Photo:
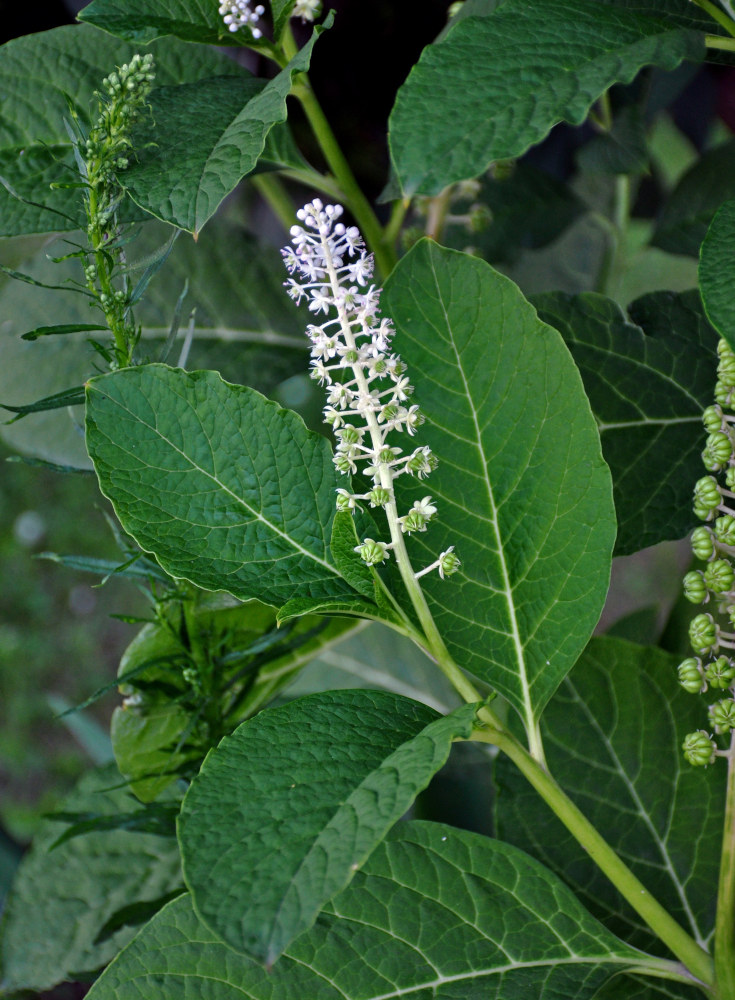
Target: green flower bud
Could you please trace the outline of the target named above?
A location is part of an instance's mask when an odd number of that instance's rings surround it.
[[[722,515],[715,520],[714,525],[714,533],[717,540],[726,545],[731,546],[735,546],[735,518],[731,515]]]
[[[729,687],[735,679],[735,668],[727,657],[721,656],[715,660],[706,665],[704,677],[706,681],[714,688],[724,689]]]
[[[352,349],[345,352],[343,356],[345,361],[349,364],[353,365],[357,363],[359,359],[359,354],[357,350]]]
[[[706,766],[712,763],[715,757],[716,745],[705,731],[701,730],[688,734],[683,741],[682,748],[685,757],[688,762],[695,766]]]
[[[705,561],[712,557],[714,553],[714,543],[710,529],[704,526],[701,526],[693,530],[691,537],[692,552],[696,558]]]
[[[395,458],[396,458],[399,452],[399,448],[383,447],[379,453],[378,458],[380,462],[387,463],[391,462]]]
[[[341,489],[337,489],[336,507],[338,511],[350,511],[354,509],[356,505],[355,499],[347,490]]]
[[[388,503],[390,499],[390,491],[383,487],[377,486],[372,489],[368,495],[368,499],[371,507],[381,507]]]
[[[717,405],[713,405],[708,407],[704,410],[702,418],[705,429],[711,434],[721,430],[723,417],[721,407]]]
[[[366,538],[363,543],[355,547],[354,551],[358,552],[363,561],[368,565],[380,564],[388,558],[388,545],[385,543]]]
[[[707,476],[699,479],[695,484],[694,491],[694,496],[695,504],[705,509],[714,510],[719,506],[721,499],[718,487],[717,480],[712,476]]]
[[[704,581],[707,587],[715,593],[724,593],[731,589],[735,577],[735,573],[729,561],[725,559],[718,559],[709,563],[704,572]]]
[[[721,700],[710,706],[708,715],[710,723],[715,729],[717,733],[728,733],[730,729],[735,728],[735,701],[732,697]]]
[[[704,687],[701,670],[701,661],[697,658],[690,657],[684,660],[678,667],[678,676],[679,682],[684,689],[690,693],[695,694],[699,693]]]
[[[717,644],[718,631],[717,626],[710,614],[699,614],[693,618],[689,625],[689,637],[692,647],[696,653],[705,655],[714,650]]]
[[[459,569],[461,563],[452,546],[446,551],[441,553],[439,557],[439,574],[441,578],[451,575]]]
[[[336,454],[333,459],[333,463],[338,471],[344,474],[355,470],[354,467],[354,461],[346,454]]]
[[[707,589],[705,582],[704,574],[699,571],[693,571],[686,574],[683,579],[683,583],[684,595],[686,599],[695,604],[700,604],[705,602],[708,597]]]
[[[401,524],[401,528],[404,533],[410,533],[416,531],[423,531],[426,527],[426,518],[417,510],[412,510],[404,517],[399,519]]]

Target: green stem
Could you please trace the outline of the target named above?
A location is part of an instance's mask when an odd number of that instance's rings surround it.
[[[735,36],[735,24],[729,16],[710,0],[691,0],[698,6],[706,12],[726,30],[731,35]]]
[[[506,753],[586,852],[644,921],[698,981],[708,988],[713,984],[714,972],[712,959],[697,943],[670,915],[628,868],[546,770],[502,725],[490,710],[484,707],[477,716],[488,725],[488,729],[476,731],[472,739],[493,744]]]
[[[391,211],[391,216],[384,230],[384,239],[387,245],[394,247],[397,240],[407,212],[410,206],[410,199],[405,198],[394,202]]]
[[[735,1000],[735,731],[733,731],[728,759],[728,774],[724,826],[717,902],[714,950],[715,962],[716,996],[722,1000]]]
[[[426,236],[440,243],[443,232],[445,222],[449,207],[451,190],[451,186],[448,186],[438,195],[430,199],[428,208],[427,221],[425,230]]]
[[[613,297],[622,267],[622,256],[621,249],[624,244],[629,220],[631,197],[631,178],[627,175],[621,175],[616,178],[612,221],[602,217],[597,217],[607,231],[609,239],[596,284],[596,291]]]
[[[294,207],[284,186],[277,175],[271,173],[253,175],[251,179],[253,185],[267,202],[288,234],[294,223]]]
[[[735,51],[735,38],[722,38],[721,36],[709,35],[705,35],[705,43],[708,48],[717,49],[728,51]]]

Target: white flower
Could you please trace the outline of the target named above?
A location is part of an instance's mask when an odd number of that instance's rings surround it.
[[[262,36],[262,31],[253,26],[265,12],[264,6],[258,5],[252,9],[248,0],[223,0],[219,6],[219,13],[229,31],[234,32],[245,26],[249,26],[253,38],[257,39]]]
[[[321,0],[296,0],[291,16],[294,17],[299,17],[305,22],[312,22],[321,14]]]

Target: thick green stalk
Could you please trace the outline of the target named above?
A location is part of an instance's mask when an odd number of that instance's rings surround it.
[[[718,49],[728,51],[735,51],[735,38],[724,38],[720,36],[710,35],[705,35],[705,43],[708,48]]]
[[[556,782],[546,769],[503,727],[488,708],[482,708],[478,716],[489,728],[475,732],[473,739],[494,744],[510,758],[591,858],[652,930],[703,986],[711,988],[714,978],[713,960],[651,894],[623,862]]]
[[[705,11],[726,30],[730,34],[735,36],[735,24],[729,16],[714,3],[709,0],[692,0],[695,4]]]
[[[715,977],[716,985],[715,996],[720,1000],[735,1000],[735,731],[733,731],[728,759],[728,773],[725,814],[717,903],[714,951],[715,955]]]

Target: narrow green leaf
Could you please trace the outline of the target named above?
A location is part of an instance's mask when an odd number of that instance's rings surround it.
[[[133,557],[123,562],[102,559],[94,557],[69,555],[62,555],[52,552],[42,552],[37,554],[36,558],[45,559],[74,570],[91,573],[106,579],[114,575],[140,579],[155,579],[166,583],[170,582],[170,578],[151,560]]]
[[[356,594],[335,568],[329,549],[336,485],[329,445],[320,435],[307,431],[300,418],[248,388],[225,383],[216,372],[185,372],[160,365],[150,365],[96,377],[87,386],[87,445],[104,494],[111,500],[122,526],[145,551],[153,552],[162,567],[174,577],[187,579],[206,590],[224,590],[243,600],[252,598],[279,605],[296,596],[351,599]]]
[[[80,972],[96,970],[112,959],[134,934],[132,927],[122,927],[102,943],[94,943],[99,931],[114,913],[130,903],[155,900],[181,885],[177,844],[174,838],[121,830],[91,832],[73,839],[49,853],[50,846],[64,832],[65,824],[56,819],[45,821],[22,863],[6,905],[0,930],[0,957],[2,961],[2,990],[46,990]],[[108,766],[87,775],[66,801],[65,808],[76,813],[91,810],[110,816],[135,806],[126,789],[109,789],[121,781],[115,766]]]
[[[208,757],[185,797],[178,829],[186,880],[201,918],[229,945],[271,965],[296,936],[311,926],[322,906],[343,887],[446,760],[453,739],[470,735],[476,707],[466,705],[444,718],[425,706],[387,692],[353,690],[316,694],[260,714],[242,725]]]
[[[609,472],[603,461],[596,427],[577,371],[558,333],[540,321],[514,284],[481,261],[422,240],[402,259],[387,283],[381,305],[396,324],[395,348],[407,362],[417,401],[428,420],[420,433],[440,461],[427,483],[406,485],[407,475],[396,481],[402,509],[426,492],[432,494],[440,513],[428,532],[412,535],[408,546],[416,569],[433,562],[439,552],[454,544],[463,566],[447,581],[431,573],[421,581],[440,631],[458,664],[494,686],[516,707],[529,730],[584,646],[597,621],[606,593],[615,527]]]
[[[399,92],[390,120],[391,155],[403,195],[437,195],[446,185],[481,174],[494,160],[516,158],[541,140],[559,120],[581,125],[594,101],[615,82],[630,82],[641,68],[649,64],[672,70],[684,59],[703,60],[705,52],[703,33],[673,25],[662,10],[660,18],[596,0],[539,0],[530,6],[525,0],[508,0],[498,6],[492,1],[490,15],[461,19],[438,44],[427,47]]]
[[[97,324],[58,324],[60,325],[42,326],[21,335],[21,339],[29,341],[34,341],[42,337],[54,335],[63,335],[82,332],[108,330],[107,326],[101,326]]]
[[[735,278],[735,259],[732,252],[735,239],[735,200],[727,202],[719,209],[710,225],[701,248],[699,268],[699,281],[703,304],[709,320],[721,336],[725,338],[731,347],[735,347],[735,302],[732,291]]]
[[[735,197],[735,140],[704,152],[684,175],[666,202],[651,239],[651,244],[671,253],[686,254],[697,257],[709,226],[717,210],[724,201]]]
[[[698,293],[652,293],[629,306],[633,323],[615,301],[593,293],[571,296],[557,292],[533,297],[540,318],[560,331],[581,373],[587,395],[598,424],[604,456],[612,472],[618,528],[615,555],[628,554],[661,541],[683,537],[692,527],[691,498],[692,485],[701,474],[701,452],[704,442],[701,413],[711,400],[716,362],[716,335],[704,317]]]
[[[36,401],[32,403],[18,406],[0,403],[1,408],[17,414],[13,420],[21,419],[29,414],[84,404],[84,386],[70,388]]]
[[[324,24],[315,28],[310,40],[275,78],[266,82],[252,78],[233,79],[224,77],[157,90],[151,95],[153,119],[143,119],[132,137],[138,160],[125,173],[122,180],[135,202],[156,217],[197,234],[220,204],[244,176],[254,169],[263,151],[269,131],[287,117],[286,101],[295,74],[308,70],[313,47],[321,32],[331,26],[332,18],[328,17]]]
[[[507,1000],[590,1000],[607,977],[642,958],[593,920],[561,882],[531,858],[505,844],[439,824],[412,822],[399,824],[355,876],[350,886],[327,906],[314,927],[291,944],[285,956],[269,972],[220,942],[196,915],[188,896],[169,904],[106,971],[90,991],[88,1000],[160,1000],[160,996],[179,997],[187,990],[214,1000],[270,1000],[288,997],[327,1000],[377,1000],[388,997],[431,997],[437,1000],[477,1000],[489,997]]]
[[[651,892],[705,949],[711,942],[715,909],[715,896],[722,829],[726,768],[694,768],[684,760],[680,746],[686,733],[701,728],[706,719],[706,702],[685,692],[677,683],[675,658],[656,649],[602,636],[593,640],[545,712],[541,725],[549,767],[565,790]],[[533,854],[563,877],[589,908],[608,928],[638,947],[658,951],[662,946],[511,765],[498,757],[496,811],[499,835]]]

